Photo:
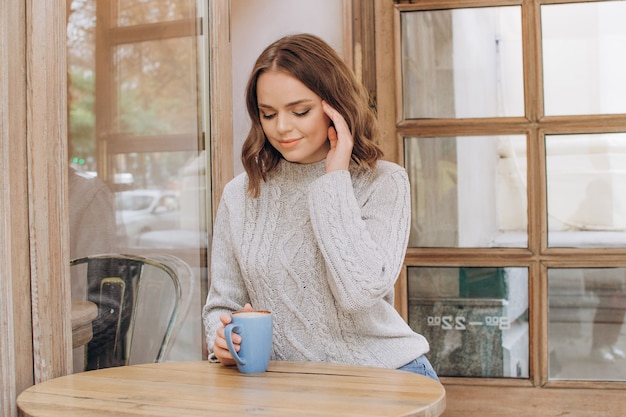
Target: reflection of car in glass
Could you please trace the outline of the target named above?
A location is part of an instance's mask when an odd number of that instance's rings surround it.
[[[143,234],[138,238],[137,243],[141,248],[170,249],[189,249],[208,248],[208,244],[209,238],[207,232],[203,231],[179,229],[180,230],[164,230],[148,232]]]
[[[120,192],[116,193],[116,207],[118,219],[118,234],[120,238],[126,237],[129,245],[134,246],[138,243],[141,235],[154,230],[176,229],[180,228],[180,219],[179,196],[176,191],[168,190],[157,190],[141,189]]]

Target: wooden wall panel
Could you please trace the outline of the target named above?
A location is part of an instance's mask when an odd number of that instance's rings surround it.
[[[32,0],[26,3],[27,114],[27,135],[29,216],[30,266],[35,383],[66,374],[71,371],[71,344],[69,262],[69,231],[67,193],[67,94],[65,1]]]
[[[612,417],[623,416],[626,409],[626,397],[622,391],[613,389],[570,389],[522,388],[502,386],[496,387],[487,387],[476,384],[472,386],[450,385],[445,384],[447,397],[447,407],[442,417],[557,417],[565,416],[570,417]]]
[[[0,180],[2,195],[0,209],[0,417],[17,416],[16,397],[21,391],[34,383],[68,373],[71,365],[71,332],[69,314],[70,297],[69,293],[66,186],[67,171],[66,138],[67,127],[65,46],[66,42],[65,1],[30,0],[26,1],[5,1],[0,4],[0,134]]]
[[[233,178],[233,138],[232,115],[232,66],[230,32],[230,6],[228,0],[209,1],[208,22],[204,27],[208,27],[209,39],[209,92],[210,102],[208,127],[209,131],[206,136],[210,140],[211,182],[211,193],[213,213],[212,219],[214,219],[224,186]]]
[[[26,86],[25,23],[25,2],[5,1],[0,4],[0,78],[0,187],[2,194],[0,201],[0,416],[12,417],[17,415],[15,400],[17,394],[33,383],[31,323],[30,316],[30,293],[28,243],[28,214],[26,143]]]
[[[396,109],[395,86],[394,82],[396,74],[393,64],[395,60],[394,42],[394,11],[388,2],[376,1],[374,13],[375,19],[375,43],[376,55],[375,68],[377,112],[385,140],[381,145],[385,154],[385,159],[404,165],[403,156],[396,133]]]

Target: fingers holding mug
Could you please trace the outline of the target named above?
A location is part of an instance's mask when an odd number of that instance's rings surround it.
[[[235,361],[232,356],[228,348],[225,336],[225,327],[231,323],[232,319],[231,315],[227,313],[220,314],[220,319],[222,326],[217,329],[213,347],[213,354],[223,365],[235,365]],[[236,334],[233,340],[236,351],[240,350],[241,337]]]

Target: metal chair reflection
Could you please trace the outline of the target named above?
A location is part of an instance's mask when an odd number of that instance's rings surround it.
[[[89,341],[85,354],[85,370],[89,370],[149,362],[162,362],[167,354],[170,342],[175,333],[178,315],[187,308],[176,266],[187,265],[181,260],[171,255],[162,255],[147,257],[135,255],[113,254],[100,254],[75,259],[70,262],[71,269],[81,268],[81,264],[86,264],[87,300],[98,305],[98,314],[93,323],[93,338]]]

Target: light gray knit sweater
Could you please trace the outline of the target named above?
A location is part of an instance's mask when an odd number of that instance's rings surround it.
[[[211,287],[203,313],[208,346],[212,349],[220,313],[241,309],[248,301],[254,308],[271,310],[274,314],[273,359],[335,362],[397,368],[427,352],[429,347],[424,337],[412,331],[393,307],[393,287],[402,265],[408,239],[410,220],[409,184],[406,172],[401,166],[381,160],[374,171],[355,168],[325,174],[325,161],[312,164],[296,164],[282,160],[275,174],[266,182],[262,182],[260,196],[254,200],[247,195],[247,174],[240,174],[225,187],[214,227],[211,262]]]

